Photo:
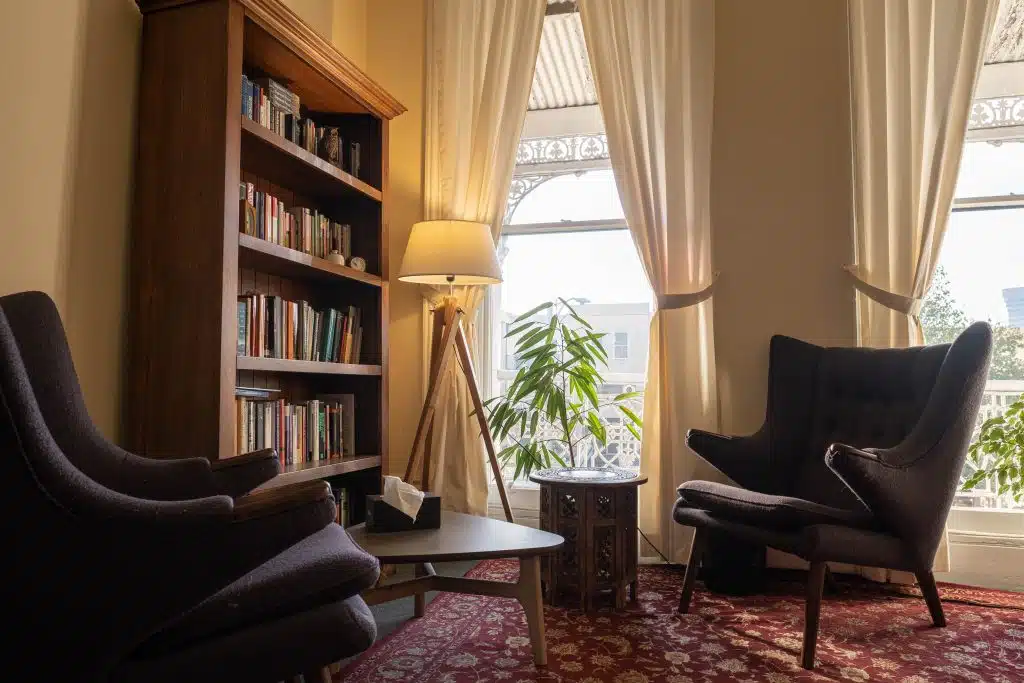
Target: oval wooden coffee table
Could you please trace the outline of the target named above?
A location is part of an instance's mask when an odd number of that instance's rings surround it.
[[[365,550],[387,564],[416,564],[416,578],[373,588],[363,594],[364,600],[371,605],[411,596],[416,596],[415,617],[423,616],[424,594],[429,591],[438,591],[517,598],[525,611],[535,662],[538,666],[546,664],[540,566],[539,556],[555,551],[563,544],[563,538],[555,534],[503,521],[442,510],[440,529],[368,534],[363,524],[348,528],[351,538]],[[461,577],[448,577],[435,574],[431,563],[442,561],[478,560],[496,558],[518,558],[520,565],[519,579],[516,584]]]

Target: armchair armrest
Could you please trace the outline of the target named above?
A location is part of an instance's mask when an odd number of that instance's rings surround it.
[[[235,497],[242,496],[278,475],[280,470],[280,462],[275,449],[264,449],[228,458],[220,459],[209,462],[216,490],[221,493]]]
[[[894,468],[887,464],[876,450],[863,450],[843,443],[832,443],[825,453],[825,463],[861,501],[873,511],[884,498],[893,494],[892,488],[895,484],[893,473]]]
[[[727,436],[696,429],[691,429],[687,432],[686,445],[713,466],[742,487],[765,492],[772,477],[768,464],[768,448],[766,442],[764,428],[751,436]]]
[[[329,483],[320,480],[297,483],[276,488],[258,491],[237,498],[234,503],[234,517],[236,521],[259,518],[283,512],[308,505],[318,505],[326,501],[334,505]]]
[[[75,446],[79,456],[75,461],[90,477],[110,488],[129,496],[164,501],[185,500],[218,495],[237,497],[247,493],[279,473],[279,461],[273,448],[225,459],[212,461],[204,457],[170,458],[154,458],[141,456],[128,452],[109,442],[97,433],[79,439]]]

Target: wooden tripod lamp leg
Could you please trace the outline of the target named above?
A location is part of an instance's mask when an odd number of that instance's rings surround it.
[[[440,383],[453,354],[457,353],[466,379],[474,409],[506,518],[511,523],[514,519],[503,482],[494,444],[487,422],[486,415],[469,348],[461,322],[463,313],[452,299],[446,299],[442,306],[435,310],[432,345],[432,365],[426,399],[417,428],[404,480],[410,481],[416,466],[420,452],[424,452],[421,479],[421,487],[425,489],[429,482],[431,456],[427,442],[431,433],[437,404],[440,394]]]
[[[490,432],[474,369],[468,344],[460,322],[459,321],[456,341],[459,358],[466,377],[477,420],[480,427],[491,468],[496,480],[496,484],[505,514],[506,518],[509,522],[514,522],[513,516],[504,486],[492,436]]]
[[[436,411],[436,405],[440,395],[440,379],[443,375],[455,351],[457,333],[459,329],[458,323],[461,319],[462,311],[456,311],[453,324],[444,327],[441,341],[438,347],[438,355],[432,366],[432,380],[428,386],[427,394],[417,427],[408,464],[403,478],[406,482],[410,481],[420,452]],[[429,463],[425,463],[425,469],[429,469]],[[428,484],[424,481],[420,485],[424,487]]]

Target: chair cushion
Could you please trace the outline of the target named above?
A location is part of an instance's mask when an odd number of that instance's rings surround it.
[[[325,604],[344,600],[372,586],[379,576],[379,565],[376,559],[357,546],[340,525],[331,524],[296,544],[207,599],[178,621],[146,641],[138,652],[146,656],[167,652],[216,634],[240,628]]]
[[[761,544],[793,554],[810,562],[829,561],[915,572],[930,569],[930,563],[924,567],[915,562],[908,546],[895,536],[882,532],[831,524],[817,524],[793,530],[772,529],[729,520],[700,509],[690,508],[680,498],[673,510],[673,521],[683,525],[702,528],[736,537],[747,542]]]
[[[376,636],[376,627],[372,613],[359,595],[231,631],[158,656],[130,658],[119,663],[108,679],[113,683],[224,683],[228,681],[244,681],[248,683],[276,683],[283,680],[291,680],[296,671],[311,671],[319,669],[325,662],[331,662],[355,655],[371,646]]]
[[[706,511],[713,515],[741,523],[773,529],[792,530],[816,524],[836,524],[862,528],[874,527],[874,520],[868,509],[850,510],[832,507],[797,498],[760,493],[721,483],[697,480],[684,483],[678,489],[683,504],[689,507]]]

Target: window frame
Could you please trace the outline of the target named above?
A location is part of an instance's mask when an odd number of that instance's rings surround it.
[[[976,582],[985,582],[991,573],[991,554],[983,548],[997,546],[1005,550],[1024,552],[1024,510],[992,508],[978,508],[953,506],[947,519],[951,551],[954,555],[954,568],[956,572],[947,578]],[[1024,208],[1024,193],[976,197],[954,198],[950,213],[982,211],[994,211]],[[980,142],[994,143],[1012,140],[1024,140],[1024,125],[969,129],[964,144]]]
[[[625,219],[614,219],[514,224],[508,223],[519,202],[535,189],[548,180],[561,176],[600,170],[611,170],[611,162],[607,154],[606,135],[602,132],[591,134],[541,136],[521,139],[518,146],[534,146],[537,140],[547,139],[554,140],[576,137],[602,140],[604,153],[577,158],[571,154],[558,161],[544,160],[534,155],[534,163],[518,163],[513,171],[512,182],[529,177],[528,189],[514,197],[514,204],[507,207],[502,226],[501,239],[511,236],[592,232],[614,230],[629,230]],[[539,487],[529,482],[515,481],[509,487],[508,494],[510,505],[518,522],[536,526],[538,520],[539,508]],[[483,346],[493,346],[484,339],[491,335],[494,328],[493,322],[500,318],[500,298],[496,287],[488,288],[480,323],[485,333],[477,335]],[[492,395],[497,368],[490,362],[485,362],[479,372],[484,378],[486,395]],[[495,485],[492,480],[489,484],[489,513],[493,516],[502,514]],[[516,159],[521,159],[525,156],[520,152]]]
[[[629,354],[629,332],[613,332],[612,357],[613,360],[628,360]],[[624,349],[623,354],[620,358],[618,354],[620,348]],[[619,334],[625,339],[622,343],[619,342]]]

